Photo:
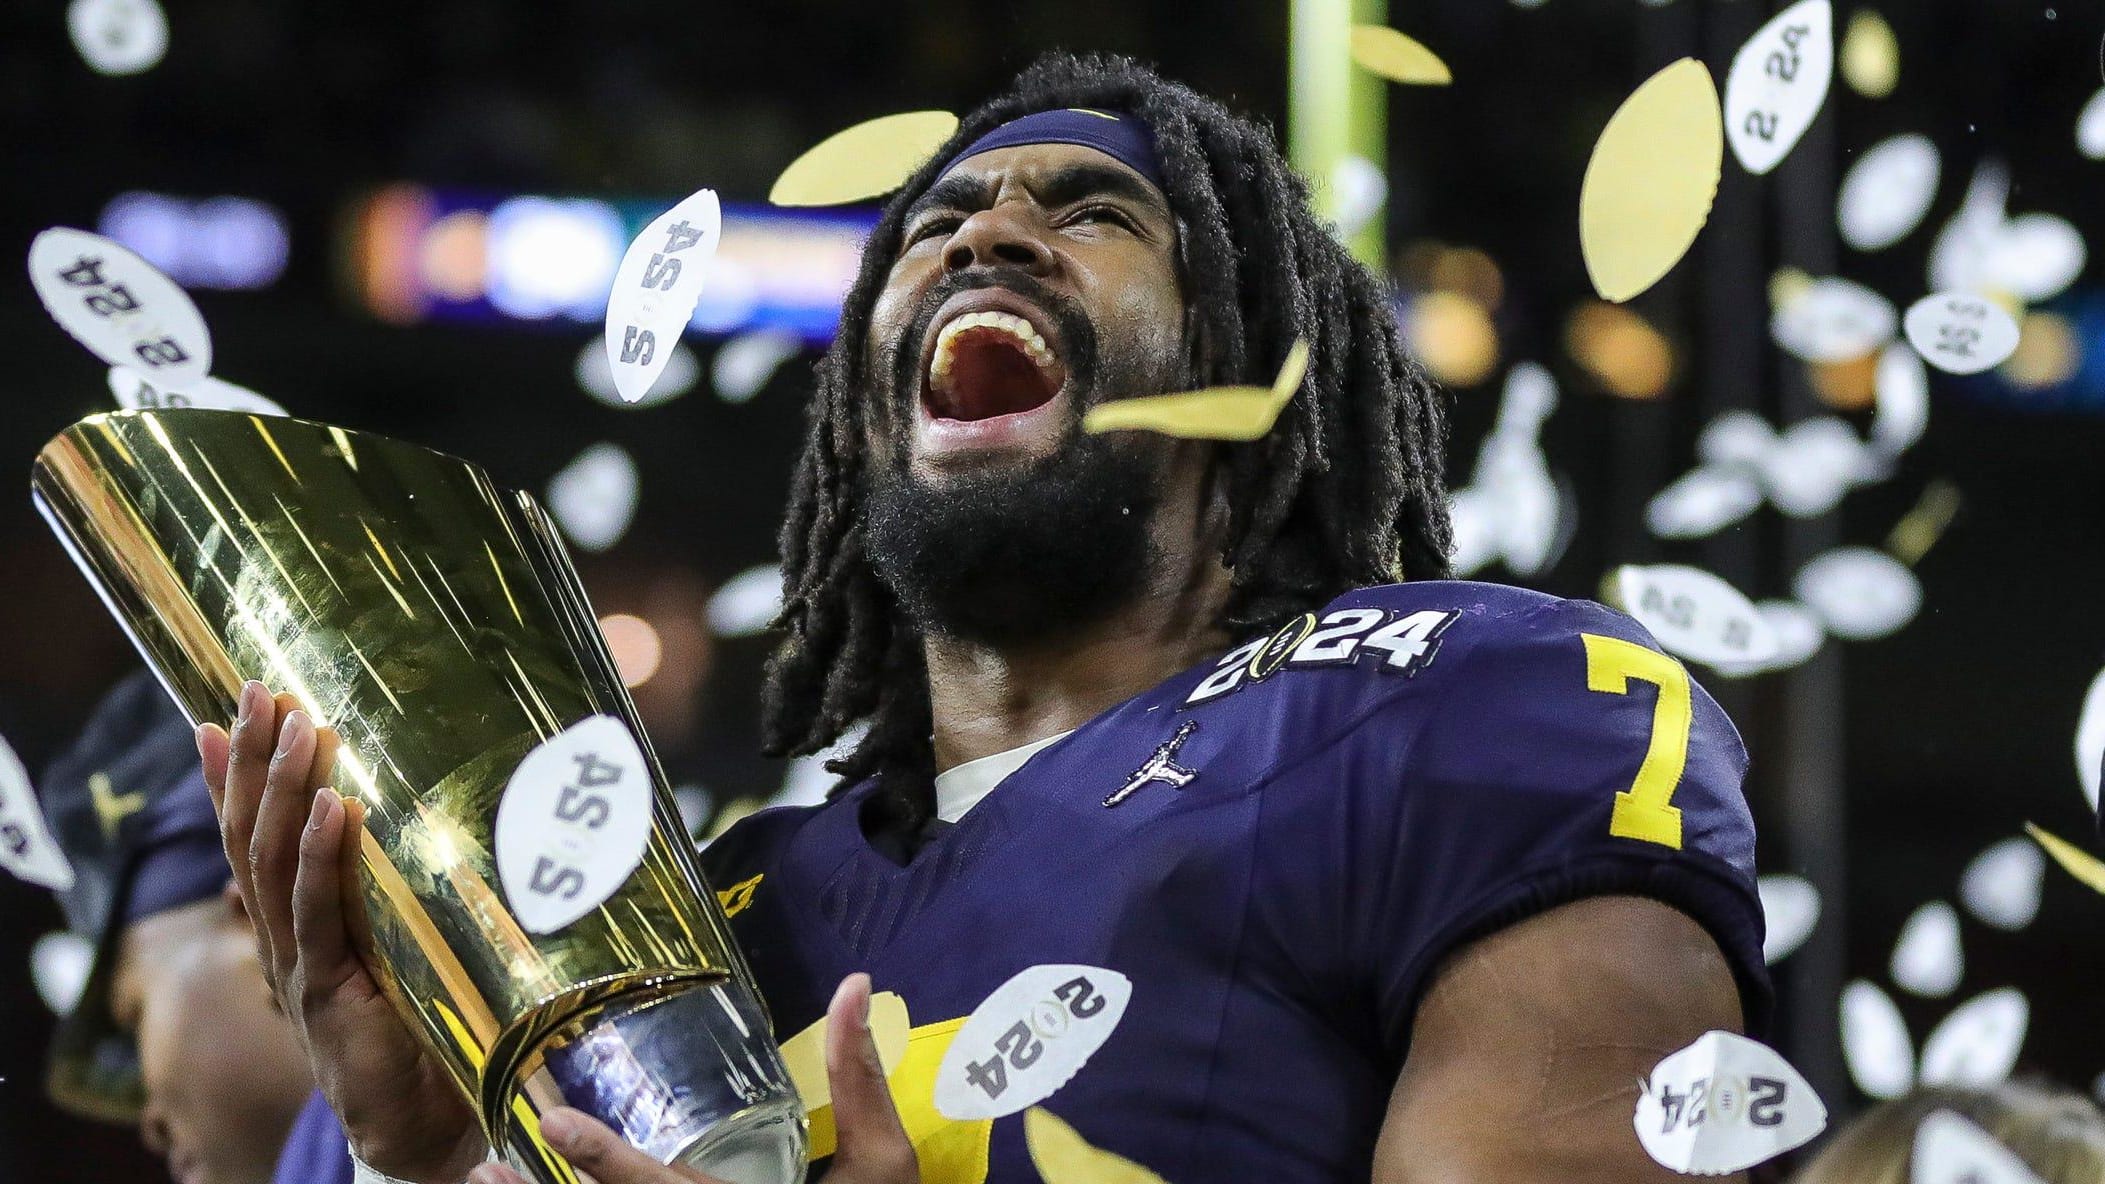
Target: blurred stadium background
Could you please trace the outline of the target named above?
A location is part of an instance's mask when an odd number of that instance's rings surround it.
[[[504,483],[540,491],[592,444],[618,445],[639,479],[633,521],[572,522],[620,537],[578,559],[644,711],[697,830],[780,790],[795,773],[754,753],[755,701],[775,529],[812,359],[828,337],[871,210],[777,211],[764,205],[770,181],[804,147],[857,120],[903,109],[971,106],[1044,48],[1123,50],[1284,129],[1291,105],[1288,4],[1150,0],[1093,7],[1054,2],[661,6],[626,0],[524,5],[482,0],[352,6],[169,0],[167,56],[136,76],[100,75],[69,42],[64,3],[42,0],[0,8],[0,114],[12,176],[0,193],[0,242],[19,259],[44,226],[95,228],[136,248],[194,293],[218,344],[214,371],[308,416],[404,437],[480,460]],[[1881,95],[1876,56],[1838,75],[1820,120],[1779,170],[1757,179],[1729,160],[1708,230],[1668,280],[1621,310],[1595,301],[1577,248],[1577,192],[1595,136],[1630,89],[1678,56],[1700,57],[1722,81],[1735,49],[1777,8],[1757,0],[1391,0],[1387,19],[1442,55],[1452,86],[1387,90],[1386,201],[1364,233],[1388,266],[1414,347],[1453,395],[1452,484],[1466,485],[1513,363],[1541,362],[1562,390],[1540,436],[1564,515],[1549,562],[1482,576],[1593,597],[1616,564],[1682,561],[1715,571],[1755,598],[1786,597],[1803,562],[1839,543],[1877,547],[1929,490],[1956,490],[1956,516],[1914,567],[1925,592],[1920,616],[1888,638],[1828,644],[1798,668],[1739,680],[1697,670],[1746,735],[1765,872],[1804,876],[1824,903],[1810,938],[1776,967],[1784,1007],[1775,1039],[1843,1118],[1866,1102],[1843,1057],[1837,1004],[1846,983],[1867,979],[1896,1000],[1917,1045],[1961,1001],[2016,986],[2031,1004],[2020,1067],[2089,1090],[2105,1068],[2095,984],[2105,980],[2104,900],[2049,866],[2037,920],[2011,931],[1960,913],[1963,977],[1941,998],[1903,990],[1888,968],[1902,925],[1925,902],[1954,901],[1968,861],[2030,822],[2093,847],[2097,837],[2071,752],[2080,708],[2105,656],[2105,293],[2097,267],[2030,309],[2018,355],[1973,379],[1932,373],[1928,432],[1888,479],[1851,491],[1832,512],[1794,519],[1767,507],[1704,540],[1664,541],[1646,530],[1646,503],[1695,464],[1697,433],[1719,413],[1750,409],[1780,426],[1831,413],[1863,429],[1872,401],[1872,359],[1812,367],[1770,340],[1770,277],[1783,267],[1859,280],[1902,308],[1927,292],[1930,249],[1984,162],[2008,166],[2012,213],[2048,212],[2094,234],[2105,167],[2078,144],[2078,115],[2100,86],[2105,4],[2022,0],[1836,0],[1836,34],[1872,11],[1891,29],[1898,79]],[[21,272],[0,288],[0,357],[8,371],[0,450],[25,483],[0,504],[0,734],[38,771],[134,654],[28,505],[27,464],[42,442],[79,416],[112,406],[101,365],[51,324]],[[725,246],[667,400],[632,409],[592,392],[606,282],[631,232],[704,184],[726,199]],[[0,877],[0,1123],[0,1181],[158,1179],[132,1140],[57,1115],[38,1091],[50,1018],[27,973],[32,942],[60,924],[46,893]],[[1900,132],[1925,135],[1942,156],[1941,185],[1919,229],[1891,249],[1860,253],[1837,238],[1840,180],[1862,151]],[[619,495],[627,472],[617,457],[572,472],[588,503]],[[1370,177],[1336,175],[1366,209]]]

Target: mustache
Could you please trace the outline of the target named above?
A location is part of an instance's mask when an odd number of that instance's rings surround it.
[[[1045,311],[1059,332],[1062,360],[1074,392],[1087,392],[1093,383],[1097,354],[1096,330],[1077,300],[1055,291],[1027,273],[1006,269],[992,270],[970,269],[951,273],[934,283],[916,306],[908,326],[890,346],[891,389],[900,406],[919,396],[921,347],[943,303],[961,292],[998,288],[1020,296]]]

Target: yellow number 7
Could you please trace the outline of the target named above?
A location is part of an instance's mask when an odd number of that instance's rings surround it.
[[[1616,793],[1610,825],[1611,835],[1658,843],[1677,849],[1683,847],[1682,811],[1670,803],[1684,773],[1692,716],[1691,691],[1687,672],[1679,662],[1657,651],[1621,639],[1582,633],[1587,659],[1588,690],[1614,694],[1627,694],[1630,678],[1654,684],[1658,690],[1648,748],[1630,790]]]

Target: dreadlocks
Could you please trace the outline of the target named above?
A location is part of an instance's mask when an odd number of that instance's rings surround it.
[[[1229,509],[1223,560],[1232,581],[1221,624],[1238,635],[1269,628],[1357,586],[1447,575],[1451,533],[1442,485],[1445,416],[1428,383],[1404,353],[1383,287],[1309,211],[1305,184],[1280,157],[1269,131],[1123,57],[1056,54],[1038,60],[1008,91],[965,117],[956,133],[897,193],[867,241],[859,276],[844,303],[839,334],[820,364],[780,542],[784,578],[783,638],[770,661],[763,703],[763,743],[770,755],[800,755],[823,749],[864,717],[870,729],[852,753],[828,767],[851,783],[877,771],[887,775],[889,807],[925,817],[932,763],[930,699],[921,641],[865,558],[864,358],[869,316],[898,249],[905,210],[957,151],[1011,118],[1052,109],[1087,106],[1131,113],[1151,128],[1169,202],[1179,219],[1189,326],[1205,384],[1268,383],[1296,340],[1310,344],[1308,378],[1265,439],[1220,447],[1214,477]]]

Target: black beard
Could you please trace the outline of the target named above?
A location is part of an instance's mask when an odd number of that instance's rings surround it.
[[[1075,429],[1057,451],[1018,468],[980,468],[949,476],[939,488],[919,480],[903,466],[884,466],[871,485],[866,534],[867,554],[876,573],[921,633],[993,645],[1042,639],[1104,618],[1139,593],[1156,558],[1148,526],[1160,499],[1160,458]]]

